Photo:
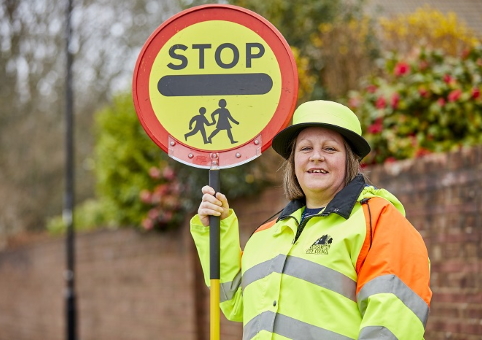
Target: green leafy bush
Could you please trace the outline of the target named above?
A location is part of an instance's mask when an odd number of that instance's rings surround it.
[[[134,110],[131,97],[126,94],[114,97],[111,105],[96,113],[95,118],[95,132],[96,136],[95,153],[95,165],[96,187],[98,198],[105,202],[107,219],[112,220],[121,225],[138,225],[150,208],[139,199],[139,193],[146,188],[152,188],[153,184],[149,176],[149,169],[165,159],[160,149],[147,136],[139,122]]]
[[[376,76],[372,76],[366,80],[363,90],[350,92],[348,98],[348,104],[357,114],[361,120],[365,135],[373,150],[365,160],[367,164],[379,163],[389,160],[410,158],[420,156],[430,152],[440,152],[453,150],[465,145],[473,145],[482,143],[482,135],[479,130],[482,125],[482,98],[480,94],[482,87],[482,49],[480,46],[466,51],[459,57],[448,56],[442,52],[422,49],[406,57],[401,57],[393,52],[383,59]]]

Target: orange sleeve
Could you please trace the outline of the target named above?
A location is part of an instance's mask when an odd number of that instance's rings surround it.
[[[356,264],[356,270],[358,274],[357,295],[366,283],[381,275],[395,275],[429,305],[432,293],[429,287],[430,275],[430,267],[427,249],[421,235],[401,213],[391,204],[383,198],[373,197],[362,204],[366,218],[366,237]]]

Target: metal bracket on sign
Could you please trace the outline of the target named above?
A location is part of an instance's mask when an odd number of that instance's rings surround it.
[[[203,151],[187,147],[171,136],[168,137],[168,153],[170,157],[184,164],[200,168],[211,169],[217,169],[234,167],[248,162],[260,156],[261,155],[262,141],[261,135],[260,134],[247,143],[237,148],[223,151]]]

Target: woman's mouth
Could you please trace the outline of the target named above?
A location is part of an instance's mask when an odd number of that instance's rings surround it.
[[[325,174],[329,172],[323,169],[310,169],[309,171],[308,169],[308,173],[320,173]]]

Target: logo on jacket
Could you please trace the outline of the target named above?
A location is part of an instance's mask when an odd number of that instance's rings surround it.
[[[328,252],[331,245],[333,241],[333,238],[329,235],[324,235],[318,239],[310,246],[306,252],[306,254],[321,254],[328,255]]]

